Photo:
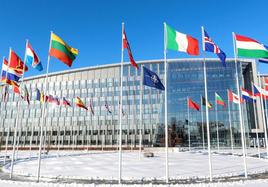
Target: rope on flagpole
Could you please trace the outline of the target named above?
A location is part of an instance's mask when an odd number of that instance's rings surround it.
[[[239,100],[238,104],[239,106],[239,114],[240,124],[241,138],[243,154],[244,171],[245,178],[247,178],[247,166],[246,159],[245,148],[244,135],[244,131],[242,119],[241,105],[240,98],[241,98],[240,91],[238,76],[237,53],[237,49],[235,43],[235,36],[234,32],[232,33],[233,37],[234,54],[235,61],[236,83],[237,89],[237,93]]]
[[[42,116],[40,126],[40,139],[39,146],[38,163],[37,178],[37,182],[39,182],[40,178],[41,162],[42,145],[43,141],[43,131],[45,120],[44,122],[45,115],[46,101],[47,89],[48,85],[47,84],[48,80],[48,76],[50,60],[50,55],[48,51],[47,67],[45,80],[44,91],[44,99],[42,109]],[[51,45],[51,37],[53,32],[51,31],[49,47],[49,51],[50,51]]]
[[[210,130],[209,121],[208,108],[207,104],[205,105],[206,113],[206,120],[207,134],[208,150],[209,166],[209,173],[210,181],[214,180],[213,179],[212,170],[211,153],[210,136]],[[205,52],[204,34],[204,28],[202,25],[201,29],[202,33],[202,41],[203,53],[204,59],[203,57],[204,75],[204,79],[205,95],[205,99],[207,103],[208,100],[207,85],[206,68],[206,64],[205,55],[204,50]]]

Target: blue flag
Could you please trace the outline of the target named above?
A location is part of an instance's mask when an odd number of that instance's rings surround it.
[[[158,75],[147,68],[143,66],[143,85],[147,85],[146,86],[157,88],[155,89],[165,90],[165,88],[158,76]]]
[[[205,30],[204,31],[204,40],[203,40],[205,44],[205,51],[210,52],[217,54],[217,55],[220,59],[222,63],[223,66],[226,67],[226,61],[225,63],[226,58],[226,54],[214,43]]]

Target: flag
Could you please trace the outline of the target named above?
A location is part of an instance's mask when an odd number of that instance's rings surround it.
[[[112,113],[109,108],[108,102],[106,100],[105,103],[105,107],[107,110],[107,112],[111,114]]]
[[[256,58],[263,58],[268,57],[268,50],[267,46],[264,45],[253,39],[243,36],[236,34],[235,33],[236,46],[237,50],[237,54],[238,56]]]
[[[130,46],[128,42],[127,37],[125,31],[123,31],[123,48],[128,50],[128,54],[130,62],[132,66],[138,69],[138,66],[135,61],[132,54]]]
[[[215,96],[216,104],[221,105],[225,107],[226,106],[224,100],[219,96],[221,95],[218,95],[215,91]]]
[[[26,102],[27,100],[28,106],[30,103],[30,96],[27,88],[25,84],[24,86],[22,96],[22,97]]]
[[[12,84],[13,92],[20,95],[21,93],[21,92],[20,88],[18,84],[14,84],[13,86]]]
[[[25,67],[25,72],[29,71],[28,70],[28,68],[17,54],[12,50],[10,50],[9,63],[9,69],[11,69],[18,73],[22,75],[24,70],[24,65]]]
[[[242,103],[242,99],[239,99],[238,95],[233,93],[232,91],[228,90],[228,95],[229,101],[233,102],[234,103],[239,104],[239,100],[241,104]]]
[[[43,103],[48,100],[48,99],[47,95],[46,98],[43,93],[43,92],[38,89],[36,89],[37,93],[36,96],[36,100],[41,101],[39,102]]]
[[[264,80],[264,84],[265,88],[264,88],[267,92],[268,90],[268,79],[266,77]],[[267,100],[268,98],[268,96],[263,97]]]
[[[268,96],[268,91],[254,84],[253,87],[254,92],[254,96],[260,96],[261,93],[263,96]]]
[[[167,25],[166,26],[166,48],[172,50],[184,52],[188,53],[190,55],[199,55],[199,51],[198,40],[190,36],[179,32]]]
[[[51,95],[49,95],[48,98],[48,102],[56,105],[60,105],[60,101],[59,101],[58,97],[55,97]]]
[[[123,106],[122,105],[122,110],[121,111],[123,116],[127,115],[125,114],[127,113],[123,110]],[[120,108],[121,103],[120,105],[120,99],[118,105],[119,103],[118,107],[119,105],[119,110]]]
[[[268,58],[260,58],[259,61],[261,63],[268,63]]]
[[[64,96],[63,99],[62,104],[65,106],[70,106],[71,108],[71,104]]]
[[[199,105],[193,101],[189,98],[188,99],[188,107],[196,110],[199,111],[200,109]]]
[[[223,66],[226,67],[226,61],[225,63],[226,58],[226,54],[217,46],[209,36],[205,30],[204,31],[204,39],[203,39],[205,47],[205,51],[210,52],[217,54],[217,55],[220,59],[222,63]]]
[[[76,97],[75,100],[76,107],[77,106],[81,108],[85,108],[84,109],[88,110],[88,109],[83,102],[79,97]]]
[[[39,58],[34,51],[29,42],[28,41],[26,48],[26,61],[25,63],[31,66],[35,69],[39,71],[42,71],[43,69],[43,67],[41,61],[40,62]]]
[[[74,48],[71,47],[59,37],[56,34],[52,33],[51,34],[51,46],[49,51],[49,55],[54,57],[61,61],[70,67],[72,66],[72,63],[75,59],[78,54],[78,50]]]
[[[157,74],[153,72],[147,68],[143,66],[143,85],[147,85],[146,86],[157,88],[155,89],[165,90],[165,88]]]
[[[211,103],[210,102],[206,102],[205,96],[204,98],[202,95],[202,105],[204,106],[208,105],[206,106],[211,109],[212,107]]]
[[[252,92],[245,90],[247,89],[242,88],[241,90],[242,98],[246,101],[252,101],[256,102],[256,98],[253,94]]]
[[[6,102],[8,98],[9,93],[8,86],[9,85],[4,85],[3,88],[4,92],[2,96],[2,101]]]
[[[91,97],[90,102],[90,109],[93,116],[94,114],[94,110],[93,101]]]
[[[8,83],[8,80],[18,82],[19,80],[22,76],[22,72],[15,71],[15,69],[14,68],[10,68],[8,65],[8,61],[5,59],[3,60],[2,69],[2,79],[1,77],[2,82],[4,82],[9,84],[11,83]]]

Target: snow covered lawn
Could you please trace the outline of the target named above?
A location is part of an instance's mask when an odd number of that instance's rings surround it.
[[[48,178],[53,178],[57,177],[64,178],[89,179],[117,179],[118,175],[118,152],[75,152],[69,151],[57,157],[55,153],[48,157],[42,160],[41,176]],[[146,158],[142,156],[140,160],[138,152],[123,152],[122,157],[122,178],[126,180],[138,180],[143,179],[147,180],[156,179],[165,179],[165,154],[160,152],[156,152],[154,157],[150,158]],[[170,178],[177,179],[200,178],[209,177],[208,164],[208,157],[206,153],[192,152],[173,152],[169,154],[169,170]],[[243,161],[242,157],[227,155],[212,154],[213,177],[217,177],[239,175],[243,175]],[[25,175],[36,176],[37,168],[37,160],[27,160],[25,159],[15,164],[14,171],[16,174]],[[263,159],[248,157],[247,159],[248,173],[250,174],[268,171],[268,162]],[[6,166],[5,171],[8,172],[10,168]],[[23,157],[24,153],[19,155]]]

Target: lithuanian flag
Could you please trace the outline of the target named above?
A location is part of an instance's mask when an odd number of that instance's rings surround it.
[[[83,102],[79,97],[76,97],[75,100],[76,107],[77,106],[81,108],[85,108],[84,109],[88,110],[88,109]]]
[[[52,33],[51,34],[51,46],[49,51],[49,55],[54,57],[58,59],[70,67],[71,67],[72,63],[75,59],[78,53],[78,49],[73,48],[71,47],[59,37],[56,34]]]

